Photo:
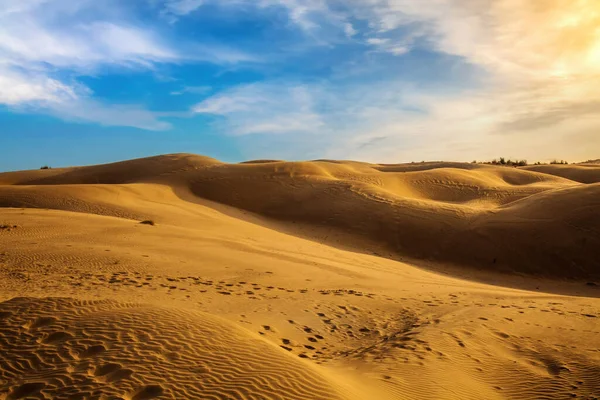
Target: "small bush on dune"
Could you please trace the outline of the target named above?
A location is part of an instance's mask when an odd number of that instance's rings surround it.
[[[154,226],[155,224],[156,223],[152,220],[143,220],[145,221],[141,221],[140,224],[149,225]]]
[[[51,169],[51,167],[47,165],[42,166],[40,169],[43,170]]]

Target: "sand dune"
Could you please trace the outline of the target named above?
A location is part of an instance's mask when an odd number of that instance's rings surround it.
[[[106,165],[0,174],[0,398],[243,399],[510,399],[599,398],[600,389],[600,333],[599,266],[600,186],[540,172],[512,168],[453,163],[383,165],[341,161],[224,163],[194,155],[169,155]],[[472,281],[484,277],[491,285]],[[155,226],[138,223],[153,219]]]
[[[587,184],[600,182],[600,163],[593,164],[583,164],[561,165],[536,165],[524,167],[525,170],[534,171],[566,178],[578,182]]]
[[[0,184],[37,185],[82,184],[115,184],[143,182],[179,172],[221,164],[217,160],[207,157],[188,154],[179,154],[146,158],[94,166],[51,169],[30,171],[22,171],[0,174]]]
[[[189,192],[198,197],[192,201],[209,200],[285,222],[292,231],[295,225],[327,231],[333,239],[339,233],[354,238],[351,245],[358,251],[376,252],[390,257],[439,262],[477,269],[514,272],[554,277],[593,279],[600,277],[600,263],[595,250],[600,247],[598,200],[600,193],[600,184],[587,185],[557,176],[513,168],[471,164],[433,163],[394,165],[375,165],[363,163],[322,161],[289,163],[274,161],[246,164],[224,164],[210,158],[188,155],[172,155],[112,164],[55,171],[39,171],[0,175],[0,182],[10,182],[14,185],[0,187],[0,205],[15,207],[36,207],[88,212],[137,219],[144,217],[131,199],[124,207],[128,194],[126,186],[102,188],[101,184],[155,183],[167,186],[189,200]],[[116,193],[104,202],[102,191],[123,190],[123,195]],[[75,185],[88,184],[84,191]],[[331,239],[329,243],[335,245],[338,241]]]

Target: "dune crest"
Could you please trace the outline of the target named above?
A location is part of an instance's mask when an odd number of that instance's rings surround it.
[[[600,163],[596,162],[594,163],[584,164],[558,165],[534,165],[526,167],[524,169],[561,177],[582,183],[588,184],[600,182]]]

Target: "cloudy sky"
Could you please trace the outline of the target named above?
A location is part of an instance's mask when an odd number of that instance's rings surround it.
[[[600,2],[594,0],[47,0],[0,0],[0,170],[97,163],[170,152],[194,152],[233,162],[256,158],[299,159],[333,158],[385,162],[405,162],[427,160],[485,160],[500,156],[545,161],[556,157],[576,161],[600,157]]]

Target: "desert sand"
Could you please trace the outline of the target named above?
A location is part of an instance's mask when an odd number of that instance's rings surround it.
[[[95,166],[0,173],[0,399],[539,399],[600,399],[600,164],[513,167],[443,162],[389,165],[327,160],[296,162],[264,160],[231,165],[203,156],[176,154]]]

